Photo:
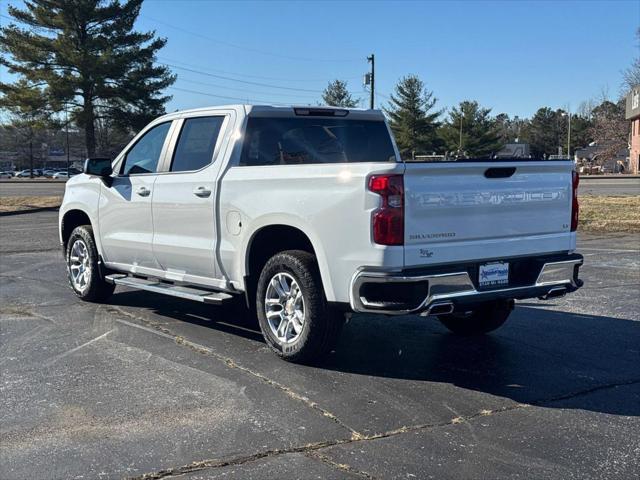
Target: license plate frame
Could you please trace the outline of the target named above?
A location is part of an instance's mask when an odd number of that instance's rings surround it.
[[[496,261],[478,265],[478,286],[483,289],[495,287],[503,287],[509,285],[509,276],[510,272],[509,263],[504,261]]]

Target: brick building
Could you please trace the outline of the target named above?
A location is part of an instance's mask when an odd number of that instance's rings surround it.
[[[630,121],[630,136],[629,167],[630,173],[636,174],[640,173],[640,84],[630,91],[626,98],[626,113],[625,118]]]

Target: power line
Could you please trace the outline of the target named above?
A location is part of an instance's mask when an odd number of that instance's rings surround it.
[[[169,89],[189,93],[196,94],[229,100],[233,100],[238,101],[245,103],[269,104],[276,105],[292,105],[292,103],[275,103],[270,101],[253,99],[245,97],[239,97],[225,96],[213,94],[206,92],[197,91],[193,90],[176,87],[170,86],[172,87],[166,87]]]
[[[139,18],[143,18],[151,21],[188,34],[208,40],[215,43],[229,47],[269,56],[287,59],[289,60],[311,62],[334,62],[338,63],[361,62],[361,59],[322,59],[284,55],[243,46],[210,37],[197,32],[194,32],[184,28],[144,15],[140,15]]]
[[[324,82],[328,80],[326,78],[308,79],[299,79],[284,77],[274,77],[254,75],[227,71],[206,67],[209,71],[241,77],[253,78],[267,80],[298,82]],[[162,61],[170,62],[175,64],[179,64],[187,67],[196,68],[200,68],[200,65],[195,65],[161,56],[156,57]],[[361,79],[361,75],[353,76],[347,77],[341,76],[340,80],[348,80]]]
[[[198,74],[212,77],[256,86],[260,86],[268,88],[282,89],[283,90],[298,91],[317,94],[321,92],[318,90],[304,89],[300,88],[290,87],[268,84],[233,78],[199,70],[187,68],[167,63],[164,63],[163,65],[181,70],[187,71]]]
[[[246,91],[246,89],[230,87],[206,82],[202,82],[183,78],[184,77],[179,76],[178,79],[179,82],[184,82],[211,87],[244,92]],[[251,94],[269,95],[273,95],[287,97],[308,98],[310,94],[305,94],[301,93],[299,94],[291,93],[270,92],[256,91],[252,91]]]

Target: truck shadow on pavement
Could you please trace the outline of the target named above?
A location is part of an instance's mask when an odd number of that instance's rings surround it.
[[[319,369],[369,377],[369,381],[380,379],[406,380],[414,388],[430,388],[421,382],[436,382],[550,408],[581,409],[619,415],[640,416],[640,322],[603,316],[587,315],[542,308],[528,303],[517,308],[503,328],[486,336],[476,337],[458,337],[449,333],[436,319],[413,316],[389,317],[370,315],[354,315],[345,326],[336,350],[329,356],[310,367],[284,363],[265,350],[266,362],[278,362],[279,370],[291,369],[312,380]],[[215,345],[215,338],[208,341],[201,336],[215,335],[216,331],[232,334],[251,342],[264,342],[254,319],[241,309],[209,306],[141,292],[122,292],[113,296],[111,303],[118,306],[150,309],[154,315],[202,327],[190,340]],[[237,363],[244,364],[243,358],[236,358]]]

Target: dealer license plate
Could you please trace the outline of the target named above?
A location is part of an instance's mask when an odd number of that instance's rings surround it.
[[[509,284],[509,264],[505,262],[496,262],[480,265],[479,270],[479,287],[502,286]]]

